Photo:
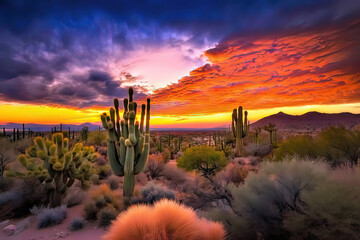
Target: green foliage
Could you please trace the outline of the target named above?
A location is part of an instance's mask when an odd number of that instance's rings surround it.
[[[104,141],[106,141],[106,139],[107,137],[105,132],[97,131],[92,131],[88,133],[87,143],[91,145],[101,146]]]
[[[191,147],[186,150],[181,158],[177,160],[177,166],[186,170],[186,171],[190,171],[195,170],[202,173],[203,177],[210,178],[215,175],[218,171],[222,170],[227,164],[227,160],[223,152],[216,151],[212,148],[205,145],[200,145],[202,146],[197,146]]]
[[[303,208],[306,204],[303,196],[304,192],[309,192],[315,190],[324,179],[328,173],[328,169],[325,164],[295,159],[291,159],[281,162],[265,162],[260,171],[256,174],[250,174],[246,179],[245,185],[230,188],[233,198],[232,204],[235,214],[226,215],[223,220],[231,225],[233,239],[254,239],[258,233],[266,239],[283,239],[288,237],[288,233],[283,227],[283,221],[289,212],[301,212]]]
[[[106,228],[111,225],[111,222],[117,218],[118,213],[116,210],[116,209],[110,207],[106,207],[102,209],[101,209],[99,213],[98,214],[98,223],[100,227],[102,227]]]
[[[118,189],[119,185],[119,181],[115,176],[111,176],[113,177],[109,177],[107,180],[107,183],[109,186],[111,190],[115,190]]]
[[[18,159],[23,167],[27,170],[25,173],[17,172],[14,175],[24,178],[30,178],[37,179],[44,184],[51,197],[51,206],[53,207],[61,205],[62,198],[65,194],[68,187],[72,185],[77,178],[80,181],[83,188],[87,188],[89,185],[89,181],[92,174],[92,162],[98,157],[93,147],[85,147],[80,143],[75,144],[70,150],[69,147],[69,141],[66,137],[64,140],[62,133],[56,133],[52,135],[52,140],[46,141],[41,137],[36,137],[34,140],[34,145],[27,148],[26,153],[18,156]]]
[[[281,143],[279,148],[276,150],[275,155],[275,159],[279,161],[280,160],[282,160],[285,156],[290,155],[290,156],[297,155],[300,157],[304,157],[317,158],[321,156],[324,156],[325,152],[325,146],[323,145],[318,141],[312,137],[307,135],[303,135],[301,136],[296,136],[288,138],[287,140]]]
[[[291,137],[281,143],[279,148],[276,152],[276,160],[280,160],[287,155],[297,155],[303,157],[307,156],[313,158],[322,158],[329,162],[331,166],[335,167],[341,165],[349,165],[351,166],[358,165],[358,160],[360,156],[360,130],[349,130],[342,127],[329,127],[319,133],[317,137],[305,136],[301,136]]]
[[[358,203],[360,199],[360,173],[358,169],[351,170],[344,168],[330,172],[329,177],[326,181],[320,182],[315,190],[310,192],[305,192],[303,199],[306,203],[300,212],[290,212],[287,216],[284,222],[285,229],[289,231],[292,239],[358,239],[360,232],[360,206]]]
[[[141,108],[141,122],[135,121],[137,109],[137,103],[133,101],[133,89],[129,87],[129,99],[124,99],[124,111],[123,118],[120,122],[119,107],[119,102],[117,98],[114,99],[114,104],[115,108],[110,108],[110,117],[105,113],[100,117],[104,128],[108,130],[108,154],[110,165],[115,175],[124,177],[123,195],[127,197],[131,197],[134,190],[135,180],[135,176],[144,170],[149,153],[150,129],[150,99],[147,99],[147,105],[143,104]],[[144,130],[145,110],[146,112],[146,121],[145,132]]]
[[[91,221],[98,220],[98,225],[106,227],[110,220],[112,220],[111,216],[116,215],[124,208],[122,198],[119,193],[115,192],[116,191],[111,190],[107,184],[101,184],[98,188],[93,190],[90,194],[91,200],[84,205],[85,214],[85,218]],[[103,208],[108,210],[104,210],[102,213]]]
[[[106,178],[111,175],[111,171],[110,166],[109,164],[106,164],[102,166],[97,166],[95,169],[95,170],[98,175],[100,179],[102,179]]]

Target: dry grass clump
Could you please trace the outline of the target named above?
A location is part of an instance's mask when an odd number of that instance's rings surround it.
[[[167,240],[220,240],[225,239],[225,231],[222,224],[198,218],[196,214],[192,209],[179,204],[170,200],[164,199],[153,204],[153,207],[145,205],[134,205],[118,216],[117,220],[113,222],[109,232],[104,238],[104,240]]]

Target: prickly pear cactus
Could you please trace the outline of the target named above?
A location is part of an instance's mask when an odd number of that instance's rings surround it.
[[[36,178],[41,182],[45,184],[46,188],[50,193],[50,203],[53,208],[60,205],[67,188],[71,186],[76,179],[80,180],[82,187],[87,188],[92,174],[92,162],[98,157],[93,147],[85,147],[80,143],[75,144],[70,150],[68,138],[63,138],[63,133],[57,133],[52,135],[52,140],[46,141],[41,137],[36,137],[34,140],[34,145],[26,149],[26,154],[22,154],[18,156],[18,159],[23,166],[28,170],[24,173],[17,172],[16,175],[25,178]]]
[[[242,138],[244,138],[247,134],[249,130],[249,125],[247,119],[247,111],[245,111],[245,117],[243,121],[243,111],[242,106],[239,106],[238,110],[236,109],[233,110],[232,119],[232,130],[233,134],[236,139],[236,156],[240,156],[243,144]]]
[[[150,110],[150,99],[147,99],[147,105],[143,104],[141,109],[141,122],[136,121],[137,103],[133,101],[133,89],[129,88],[129,99],[124,99],[124,108],[123,119],[120,120],[119,109],[119,102],[117,98],[114,99],[114,104],[115,108],[110,108],[110,117],[105,113],[100,117],[104,128],[108,130],[108,135],[109,135],[107,143],[108,147],[108,156],[111,168],[116,176],[124,176],[123,196],[127,197],[131,197],[133,193],[135,182],[135,175],[143,171],[149,154],[149,144],[150,136],[149,132]],[[146,122],[145,133],[144,131],[145,110],[146,108]]]

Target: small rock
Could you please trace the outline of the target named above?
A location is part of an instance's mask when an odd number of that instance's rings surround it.
[[[69,235],[65,232],[60,232],[56,234],[56,238],[65,238]]]
[[[6,225],[8,226],[4,227],[4,233],[8,236],[9,236],[13,235],[16,229],[16,226],[11,224],[12,225]]]

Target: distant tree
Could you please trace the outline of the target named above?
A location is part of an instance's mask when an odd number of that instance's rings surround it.
[[[88,139],[89,130],[88,132],[88,127],[86,126],[84,126],[81,131],[81,138],[84,142],[85,141]]]
[[[211,147],[204,145],[196,146],[188,148],[184,153],[182,157],[177,160],[177,166],[184,169],[187,171],[197,170],[195,171],[201,172],[202,176],[212,181],[212,177],[219,171],[223,169],[228,163],[224,153],[217,151]]]

